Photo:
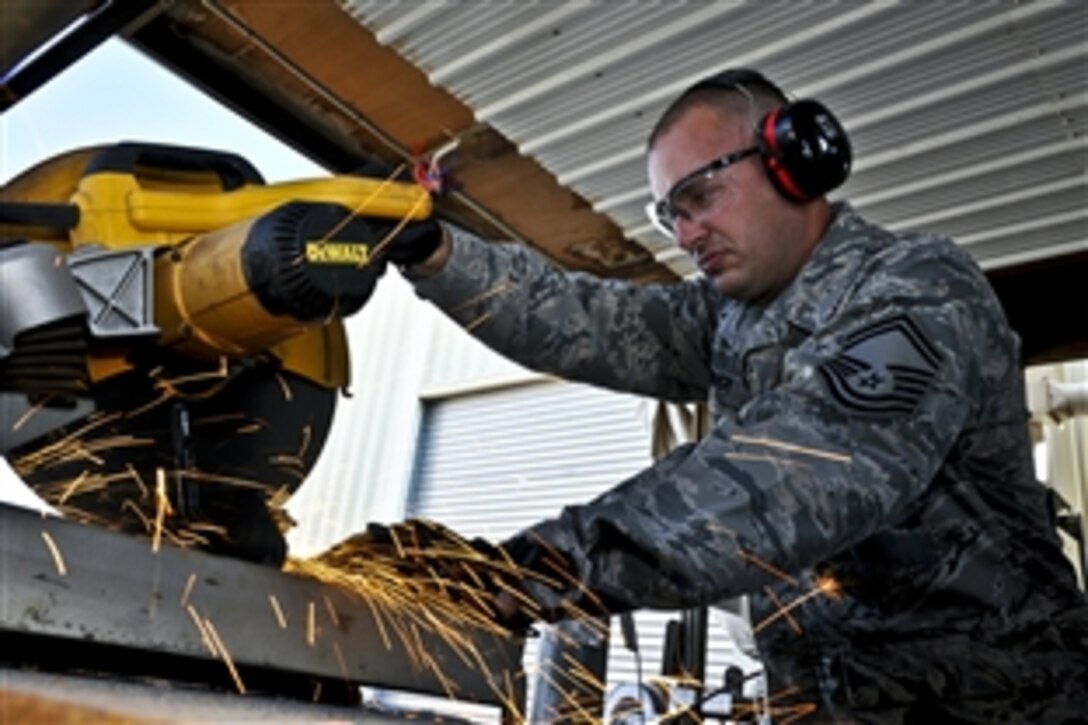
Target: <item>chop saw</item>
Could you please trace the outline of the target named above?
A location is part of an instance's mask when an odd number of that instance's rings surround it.
[[[406,220],[431,214],[429,192],[413,183],[350,176],[268,185],[248,161],[232,153],[154,144],[123,143],[69,152],[26,171],[1,190],[0,207],[0,450],[18,475],[46,501],[68,517],[118,530],[168,538],[177,544],[278,566],[285,557],[283,501],[300,485],[321,451],[339,394],[348,387],[348,345],[341,320],[365,305],[384,269],[379,246]]]

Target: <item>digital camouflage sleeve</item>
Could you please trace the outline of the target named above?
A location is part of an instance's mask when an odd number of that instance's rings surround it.
[[[716,420],[712,432],[587,504],[571,506],[523,534],[549,542],[570,558],[581,584],[615,611],[640,607],[680,608],[751,593],[757,639],[775,688],[795,685],[823,704],[826,717],[892,722],[942,716],[966,722],[1023,721],[1073,722],[1088,714],[1088,629],[1084,601],[1054,530],[1048,492],[1034,480],[1017,342],[986,279],[962,249],[935,236],[896,236],[868,223],[841,204],[835,222],[792,286],[764,308],[721,298],[705,281],[644,287],[562,273],[524,248],[487,244],[458,233],[448,269],[416,287],[490,346],[529,367],[603,386],[671,400],[710,400]],[[588,603],[583,588],[558,591],[530,583],[531,594],[557,619]]]

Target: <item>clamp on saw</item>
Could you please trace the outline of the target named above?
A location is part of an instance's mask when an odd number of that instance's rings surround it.
[[[348,344],[341,319],[364,307],[385,268],[378,247],[406,219],[424,219],[433,211],[429,191],[413,183],[349,176],[267,185],[251,163],[234,154],[162,145],[124,143],[66,153],[30,169],[0,191],[0,451],[27,484],[65,516],[118,530],[170,538],[174,543],[279,566],[285,556],[283,501],[298,488],[317,459],[332,420],[337,394],[349,384]]]

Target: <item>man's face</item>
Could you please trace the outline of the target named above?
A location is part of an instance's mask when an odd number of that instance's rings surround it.
[[[655,199],[663,199],[668,193],[683,212],[674,221],[674,238],[722,293],[741,299],[758,300],[773,298],[789,284],[811,252],[817,239],[807,239],[804,206],[787,201],[772,186],[757,155],[750,155],[727,166],[685,179],[715,159],[752,147],[756,143],[750,120],[740,115],[724,114],[709,106],[697,106],[689,110],[667,132],[658,138],[648,157],[650,187]]]

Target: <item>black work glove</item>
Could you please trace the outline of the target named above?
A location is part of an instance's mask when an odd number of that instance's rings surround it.
[[[441,226],[433,217],[425,220],[407,222],[382,249],[382,255],[388,260],[401,267],[408,267],[425,261],[431,257],[441,244],[443,239],[443,231]]]
[[[369,557],[371,561],[379,559],[393,566],[398,574],[418,589],[436,592],[477,612],[481,621],[493,621],[509,631],[523,631],[520,619],[516,628],[503,617],[497,603],[499,592],[508,591],[517,597],[526,598],[521,592],[517,567],[499,548],[480,538],[466,539],[447,527],[432,521],[411,519],[389,525],[371,523],[364,533],[352,537],[329,552],[343,566],[351,569],[351,561],[357,557]]]
[[[381,247],[381,257],[401,267],[408,267],[427,260],[439,247],[443,239],[443,232],[440,224],[433,217],[423,220],[406,222],[403,226],[394,223],[393,227],[402,226],[393,237]],[[406,167],[402,166],[399,172],[396,167],[380,161],[370,161],[354,171],[354,175],[367,177],[377,180],[390,180],[407,183],[416,183]]]

